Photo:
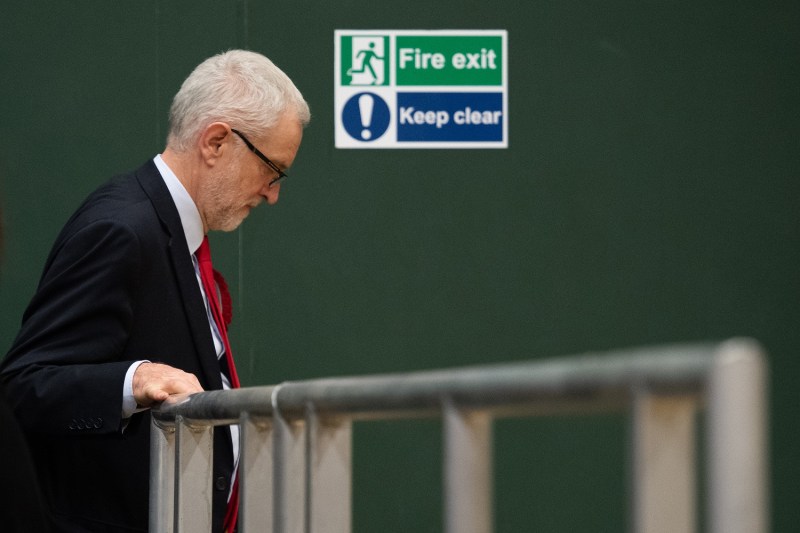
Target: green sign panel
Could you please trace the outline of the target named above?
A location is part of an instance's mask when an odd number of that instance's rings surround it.
[[[423,36],[398,36],[396,46],[396,85],[401,86],[502,86],[503,44],[501,36]]]

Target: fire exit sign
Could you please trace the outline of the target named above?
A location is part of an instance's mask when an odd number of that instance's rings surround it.
[[[393,30],[336,30],[335,35],[335,143],[337,148],[506,148],[508,144],[508,101],[507,34],[506,30],[449,30],[427,31]]]

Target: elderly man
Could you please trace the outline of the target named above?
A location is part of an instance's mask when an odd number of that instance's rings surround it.
[[[268,59],[256,53],[236,50],[208,58],[190,74],[175,97],[170,112],[170,130],[165,151],[132,173],[113,179],[89,196],[62,229],[47,260],[38,288],[24,315],[22,327],[0,369],[9,399],[26,433],[54,522],[54,530],[67,532],[146,531],[148,523],[149,406],[174,394],[238,386],[217,288],[209,279],[210,265],[206,235],[210,230],[233,231],[260,202],[277,203],[282,179],[295,158],[309,114],[308,106],[290,79]],[[215,532],[234,528],[236,492],[234,488],[237,432],[218,431],[215,435],[213,518]]]

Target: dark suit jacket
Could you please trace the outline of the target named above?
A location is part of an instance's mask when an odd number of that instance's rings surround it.
[[[2,483],[0,483],[0,523],[3,533],[49,533],[48,515],[38,484],[33,461],[23,434],[12,411],[7,405],[5,392],[0,381],[0,470],[2,474]]]
[[[169,364],[195,374],[205,390],[223,388],[204,305],[177,210],[152,160],[130,174],[117,177],[91,194],[66,224],[54,244],[36,292],[23,317],[22,328],[0,368],[7,395],[28,438],[46,498],[54,516],[56,531],[147,531],[148,519],[148,492],[150,411],[135,414],[122,432],[121,412],[122,390],[126,370],[136,360],[144,359]],[[215,434],[214,532],[221,529],[232,466],[230,434],[226,429]]]

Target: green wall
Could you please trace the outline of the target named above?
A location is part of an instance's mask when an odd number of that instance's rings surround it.
[[[163,149],[168,105],[183,78],[205,57],[229,48],[246,47],[267,54],[292,77],[309,100],[314,117],[278,206],[257,209],[237,232],[213,237],[217,260],[237,294],[233,337],[243,383],[251,385],[322,376],[388,372],[526,359],[647,344],[754,336],[768,348],[771,368],[771,441],[773,530],[796,531],[796,504],[800,497],[796,382],[800,341],[800,186],[800,9],[794,0],[605,0],[336,2],[32,0],[5,5],[0,23],[0,184],[6,239],[0,284],[0,340],[10,344],[55,234],[82,198],[113,173],[130,170]],[[333,148],[333,33],[335,29],[506,29],[509,33],[509,150],[337,150]],[[624,416],[500,422],[497,426],[497,532],[621,531],[627,527],[625,448],[629,430]],[[355,436],[355,531],[440,531],[439,423],[429,421],[358,424]]]

